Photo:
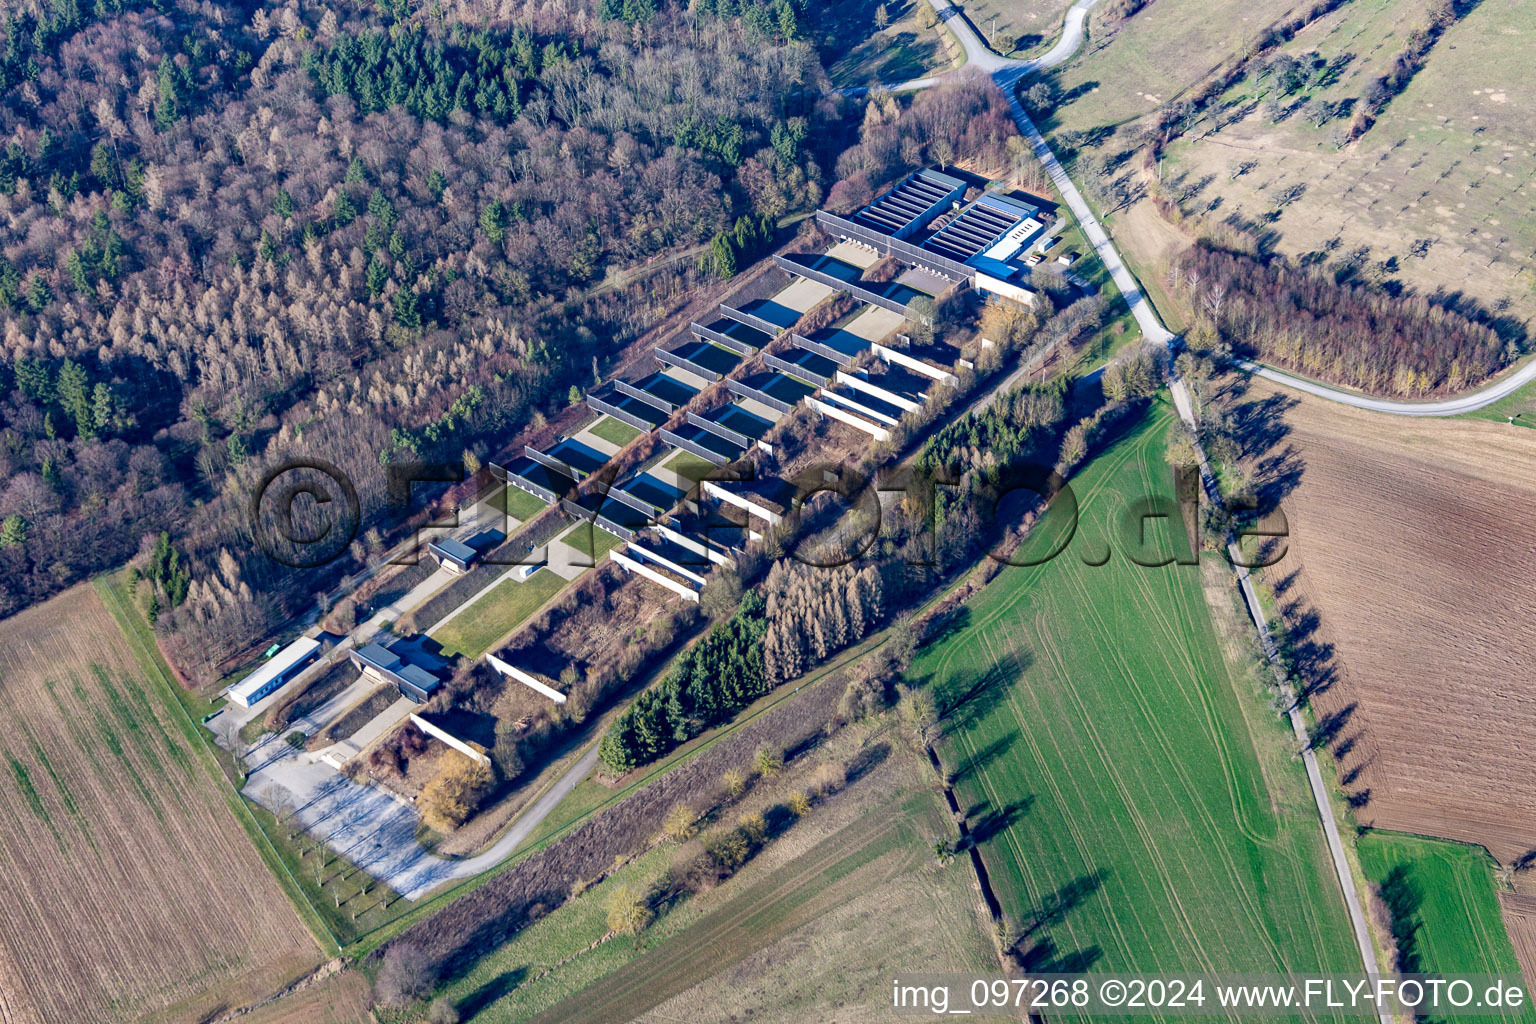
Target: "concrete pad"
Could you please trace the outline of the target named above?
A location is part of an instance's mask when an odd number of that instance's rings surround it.
[[[867,270],[879,262],[881,258],[880,254],[871,247],[858,244],[848,241],[842,241],[827,251],[826,255],[857,267],[862,270]]]
[[[777,423],[785,414],[752,398],[744,398],[739,400],[737,404],[745,411],[773,423]]]
[[[622,450],[619,446],[594,434],[588,429],[583,429],[572,436],[574,440],[603,454],[611,457]]]
[[[880,307],[871,305],[862,313],[847,323],[842,330],[870,343],[881,341],[902,326],[906,321],[903,315]]]
[[[578,563],[589,561],[588,556],[572,548],[560,539],[549,541],[547,548],[547,563],[546,570],[554,573],[567,580],[574,580],[592,566]]]
[[[833,293],[833,289],[826,285],[803,278],[798,278],[793,282],[770,298],[772,302],[801,314],[810,310]]]
[[[685,369],[669,366],[666,370],[664,375],[674,379],[697,391],[701,391],[715,383]]]
[[[953,286],[954,282],[946,277],[923,268],[910,267],[896,278],[896,282],[934,296],[939,296]]]
[[[402,695],[400,698],[371,720],[346,740],[360,752],[367,750],[371,744],[391,730],[414,711],[419,710],[421,706]]]

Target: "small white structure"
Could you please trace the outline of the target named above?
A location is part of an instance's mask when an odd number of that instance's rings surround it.
[[[547,685],[531,674],[520,669],[493,654],[486,654],[486,661],[493,669],[502,675],[516,680],[558,704],[564,704],[567,700],[566,695]]]
[[[640,562],[623,554],[616,548],[609,551],[609,558],[627,571],[641,576],[693,603],[698,603],[700,599],[698,591],[646,566]]]
[[[410,713],[409,718],[421,731],[439,740],[473,760],[490,768],[492,761],[486,754],[455,737],[415,713]]]
[[[700,484],[702,492],[708,496],[741,509],[765,521],[770,525],[776,525],[783,520],[782,510],[776,510],[751,497],[727,489],[712,481],[702,480]]]
[[[241,707],[249,708],[272,694],[299,674],[319,654],[320,642],[316,639],[301,637],[290,644],[250,675],[228,689],[227,696],[231,702]]]

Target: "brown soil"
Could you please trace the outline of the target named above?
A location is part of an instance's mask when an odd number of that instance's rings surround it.
[[[651,621],[667,602],[658,599],[656,590],[640,578],[623,575],[616,569],[606,570],[605,599],[597,603],[581,598],[569,615],[555,608],[515,639],[509,647],[519,668],[540,672],[552,679],[558,679],[566,666],[573,666],[582,674],[592,664],[632,640]],[[546,618],[551,622],[547,629],[540,629]]]
[[[1506,866],[1536,849],[1536,792],[1530,785],[1529,751],[1536,746],[1536,695],[1530,684],[1536,624],[1529,612],[1530,583],[1536,570],[1536,432],[1480,420],[1414,420],[1376,415],[1256,384],[1243,402],[1279,397],[1292,407],[1280,417],[1290,430],[1270,452],[1290,449],[1300,482],[1282,502],[1291,530],[1290,551],[1268,574],[1294,633],[1313,658],[1314,710],[1332,736],[1330,745],[1361,824],[1483,844]],[[1517,950],[1536,951],[1536,914],[1507,916]]]
[[[10,1024],[56,1021],[107,1022],[158,1015],[165,1020],[203,1019],[223,1008],[250,1004],[309,970],[320,960],[315,945],[229,809],[228,799],[186,736],[180,714],[155,692],[94,589],[84,584],[0,623],[0,691],[8,725],[0,739],[0,756],[8,765],[0,792],[0,862],[6,866],[6,884],[0,887],[0,1019]]]

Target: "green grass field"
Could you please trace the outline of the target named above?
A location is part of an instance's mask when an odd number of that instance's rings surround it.
[[[523,583],[507,577],[477,602],[443,626],[432,638],[442,643],[442,654],[446,657],[461,654],[477,658],[562,589],[568,581],[547,569],[537,572]]]
[[[921,653],[910,675],[933,685],[947,735],[942,748],[1007,917],[1019,928],[1037,927],[1024,944],[1042,970],[1358,971],[1360,966],[1300,763],[1292,760],[1281,722],[1254,692],[1239,693],[1220,650],[1196,566],[1144,567],[1130,563],[1121,517],[1131,501],[1173,491],[1162,451],[1171,413],[1161,402],[1073,480],[1081,507],[1078,534],[1063,555],[1034,568],[1008,568],[970,604],[967,623]],[[1062,517],[1048,517],[1041,536],[1060,535]]]
[[[583,522],[578,524],[559,538],[560,542],[589,558],[596,563],[605,556],[609,551],[623,542],[620,538],[593,524]]]
[[[1536,428],[1536,384],[1527,384],[1504,398],[1478,411],[1466,414],[1470,418],[1480,419],[1503,423],[1512,422],[1516,426]]]
[[[490,498],[488,502],[492,507],[516,520],[520,523],[528,521],[548,507],[541,499],[521,489],[508,485]]]
[[[1391,892],[1394,873],[1401,883],[1396,890],[1407,895],[1410,903],[1395,909],[1411,922],[1419,972],[1521,974],[1496,898],[1492,859],[1483,849],[1463,844],[1395,833],[1370,831],[1359,839],[1358,850],[1362,870],[1373,885]],[[1536,1021],[1536,1011],[1527,1006],[1525,1013],[1484,1019]]]
[[[622,448],[641,435],[641,430],[610,416],[604,416],[592,424],[588,429],[592,435],[617,445]]]

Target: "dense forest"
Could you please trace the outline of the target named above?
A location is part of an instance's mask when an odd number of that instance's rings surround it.
[[[1,62],[0,321],[0,616],[154,546],[166,530],[192,583],[156,595],[168,643],[200,677],[378,552],[386,537],[383,463],[491,454],[538,409],[552,411],[634,338],[731,256],[762,246],[764,225],[819,203],[851,100],[827,99],[819,58],[805,39],[808,0],[681,5],[640,0],[529,0],[498,16],[395,4],[373,8],[108,0],[9,13]],[[350,555],[324,573],[294,573],[260,556],[249,535],[244,508],[257,479],[280,460],[305,454],[333,461],[357,482],[365,522]],[[715,259],[683,260],[635,285],[603,287],[609,271],[693,246]]]
[[[1015,174],[1034,163],[1011,117],[1006,97],[986,75],[979,73],[959,76],[948,86],[921,92],[907,105],[890,95],[879,96],[866,106],[857,144],[847,147],[835,161],[837,181],[828,193],[826,207],[834,212],[849,213],[870,202],[892,179],[927,163],[943,169],[962,157],[974,167]]]
[[[1170,284],[1190,303],[1198,321],[1189,338],[1194,348],[1221,348],[1364,391],[1413,397],[1460,390],[1479,383],[1519,355],[1517,344],[1503,341],[1495,330],[1448,305],[1424,296],[1392,295],[1365,285],[1337,282],[1332,275],[1291,267],[1281,257],[1264,258],[1225,250],[1203,243],[1187,250],[1170,270]]]

